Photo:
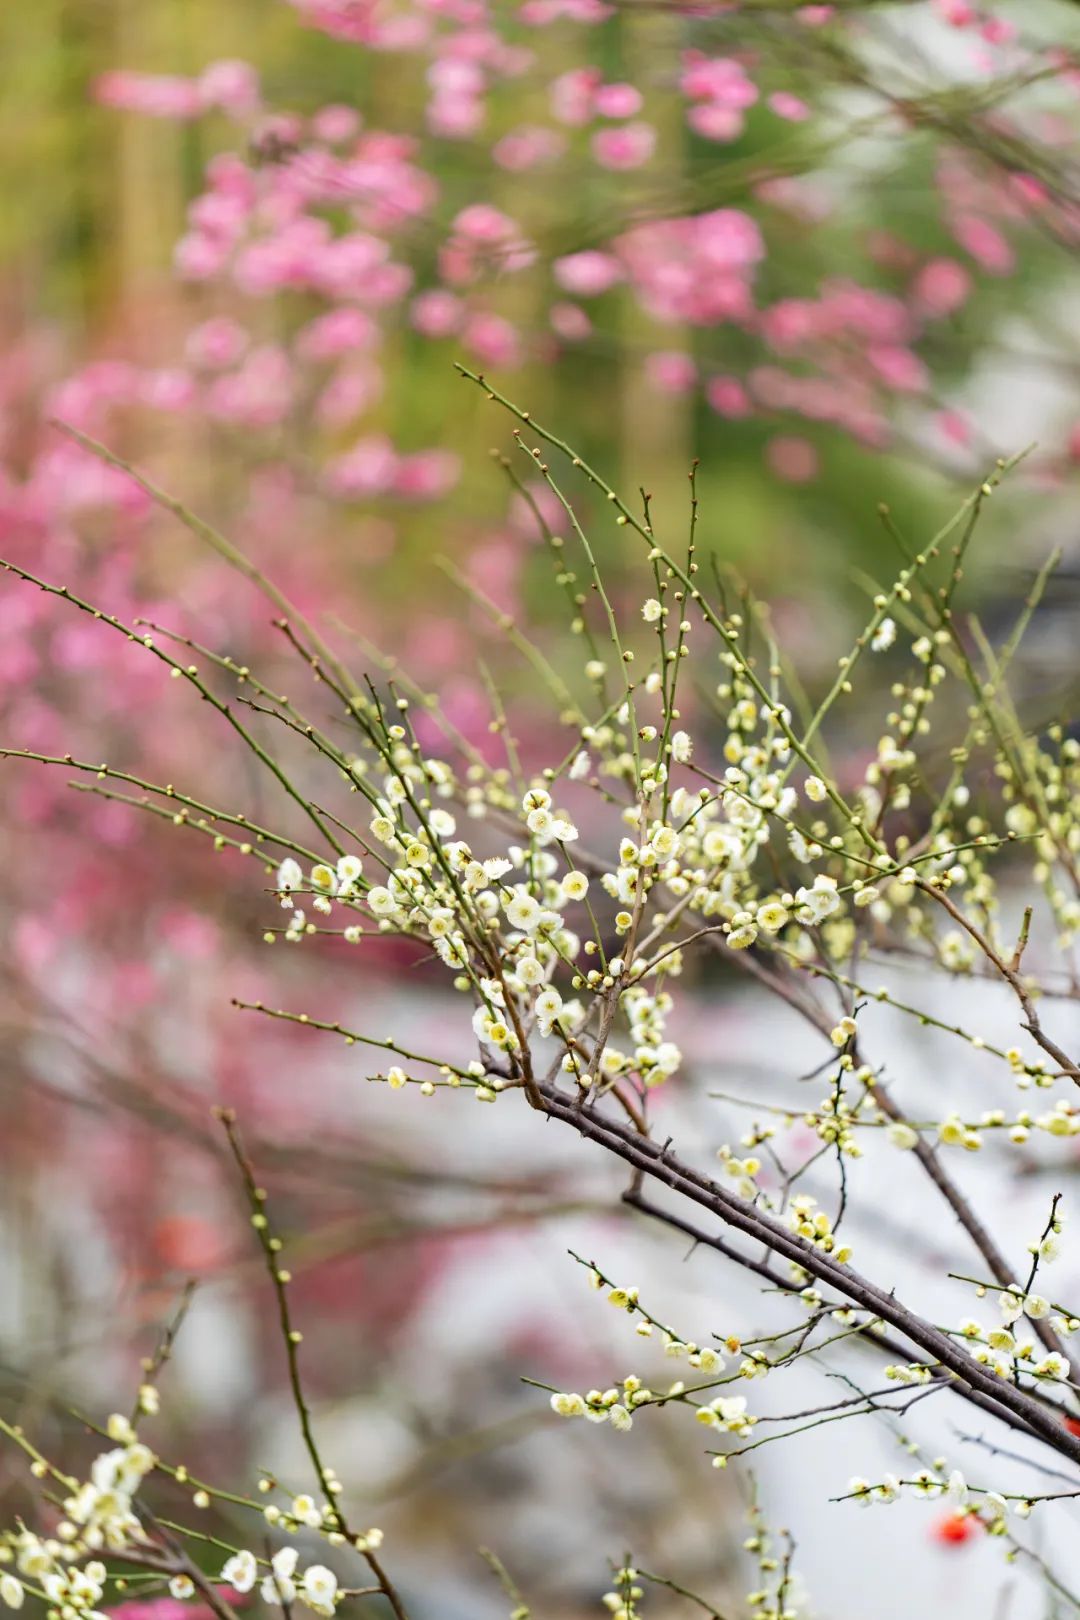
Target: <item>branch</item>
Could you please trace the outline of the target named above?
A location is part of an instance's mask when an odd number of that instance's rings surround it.
[[[289,1381],[305,1446],[324,1497],[331,1510],[337,1528],[343,1536],[360,1550],[398,1620],[410,1620],[396,1588],[372,1548],[359,1542],[346,1523],[317,1444],[300,1374],[297,1347],[302,1337],[293,1327],[286,1286],[289,1276],[280,1266],[281,1241],[271,1234],[264,1211],[265,1191],[257,1185],[253,1169],[245,1154],[236,1129],[235,1114],[230,1110],[218,1108],[215,1112],[224,1129],[228,1145],[240,1173],[251,1211],[251,1219],[260,1243],[276,1299],[281,1332],[286,1352]]]
[[[957,1347],[949,1336],[916,1314],[896,1298],[850,1267],[839,1263],[792,1232],[775,1217],[736,1198],[653,1142],[611,1120],[574,1106],[552,1086],[541,1086],[543,1112],[572,1126],[580,1135],[601,1145],[639,1171],[665,1185],[717,1216],[727,1225],[763,1243],[796,1266],[835,1288],[846,1299],[896,1328],[931,1359],[950,1371],[960,1384],[986,1397],[996,1414],[1005,1411],[1063,1455],[1080,1466],[1080,1440],[1065,1429],[1054,1407],[1004,1382]]]

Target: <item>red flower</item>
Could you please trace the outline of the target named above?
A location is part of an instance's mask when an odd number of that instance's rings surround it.
[[[171,1269],[194,1274],[206,1274],[219,1268],[226,1259],[227,1245],[225,1236],[215,1225],[201,1216],[176,1214],[164,1217],[153,1226],[151,1235],[154,1246],[163,1263]]]
[[[945,1544],[962,1544],[976,1534],[978,1529],[978,1521],[975,1516],[963,1513],[954,1513],[941,1518],[934,1527],[933,1533],[936,1539]]]

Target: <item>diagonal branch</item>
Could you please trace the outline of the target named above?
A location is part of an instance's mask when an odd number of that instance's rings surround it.
[[[885,1290],[795,1234],[772,1215],[737,1198],[652,1141],[612,1120],[575,1106],[552,1086],[542,1085],[542,1109],[642,1172],[713,1214],[730,1227],[759,1242],[834,1289],[853,1304],[872,1313],[910,1339],[926,1357],[951,1372],[960,1385],[986,1396],[996,1412],[1009,1414],[1074,1463],[1080,1466],[1080,1440],[1067,1431],[1055,1406],[1006,1383],[971,1358],[943,1332]]]

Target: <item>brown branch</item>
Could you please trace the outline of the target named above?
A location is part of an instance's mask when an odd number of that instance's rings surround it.
[[[632,1188],[622,1196],[624,1203],[651,1218],[685,1234],[695,1243],[715,1250],[742,1267],[756,1273],[778,1290],[794,1294],[802,1292],[799,1284],[771,1270],[767,1263],[742,1253],[719,1236],[705,1232],[680,1216],[646,1200]],[[1027,1423],[1010,1413],[1003,1412],[997,1404],[979,1391],[954,1382],[951,1387],[954,1393],[969,1403],[990,1414],[1029,1439],[1043,1440]],[[909,1349],[877,1328],[868,1325],[859,1330],[857,1337],[902,1363],[911,1359]]]
[[[799,1237],[772,1215],[735,1197],[651,1140],[644,1139],[616,1121],[575,1106],[554,1087],[542,1086],[544,1111],[641,1171],[712,1213],[729,1226],[762,1243],[822,1282],[828,1283],[846,1299],[899,1330],[931,1360],[949,1370],[960,1383],[988,1397],[995,1411],[1006,1411],[1058,1451],[1080,1466],[1080,1440],[1067,1431],[1054,1407],[999,1379],[972,1359],[945,1334],[878,1285]]]
[[[287,1362],[289,1382],[305,1446],[324,1497],[332,1512],[336,1529],[356,1547],[357,1539],[348,1526],[319,1451],[300,1374],[297,1347],[300,1337],[293,1327],[286,1285],[287,1278],[280,1266],[280,1242],[271,1235],[264,1212],[265,1192],[258,1186],[253,1169],[240,1142],[233,1111],[219,1107],[215,1112],[224,1129],[229,1147],[241,1176],[256,1231],[274,1291]],[[369,1546],[358,1546],[397,1620],[409,1620],[407,1612],[395,1587],[376,1554]]]
[[[919,1134],[913,1155],[953,1212],[997,1282],[1008,1287],[1014,1280],[1014,1272],[989,1231],[943,1165],[935,1148]],[[726,954],[735,957],[738,966],[784,1000],[828,1039],[832,1028],[828,1013],[815,1000],[788,984],[782,971],[772,972],[749,951]],[[874,1080],[868,1088],[876,1105],[894,1123],[906,1123],[906,1116],[880,1082]],[[1049,1321],[1044,1319],[1033,1324],[1040,1340],[1050,1353],[1063,1353],[1063,1348]],[[709,940],[722,950],[722,942]]]

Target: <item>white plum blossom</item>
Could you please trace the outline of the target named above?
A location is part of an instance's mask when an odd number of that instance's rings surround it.
[[[305,1569],[301,1580],[300,1593],[301,1600],[318,1614],[328,1616],[333,1615],[338,1591],[338,1581],[336,1575],[328,1568],[319,1564],[312,1564]]]
[[[870,642],[871,650],[875,652],[885,651],[895,643],[897,632],[897,627],[894,620],[886,615],[880,622],[871,635]]]
[[[298,862],[293,857],[288,857],[281,862],[276,875],[276,886],[280,896],[282,905],[291,906],[291,894],[302,887],[303,879],[303,872]]]
[[[559,992],[553,988],[548,988],[539,995],[534,1005],[536,1015],[541,1024],[549,1028],[558,1018],[563,1009],[563,1001]]]
[[[258,1567],[255,1555],[243,1548],[227,1560],[221,1572],[221,1580],[238,1592],[246,1593],[252,1590],[257,1579]]]
[[[519,887],[515,889],[510,897],[504,904],[507,919],[512,927],[526,933],[533,933],[539,926],[542,919],[542,909],[538,901],[524,889]]]
[[[297,1591],[293,1578],[296,1570],[299,1555],[296,1547],[286,1546],[274,1553],[271,1559],[271,1573],[264,1578],[260,1587],[260,1594],[264,1603],[281,1607],[296,1601]]]
[[[589,880],[583,872],[574,870],[565,874],[561,880],[560,885],[563,894],[569,901],[583,901],[588,893]]]
[[[0,1601],[7,1607],[13,1609],[19,1609],[23,1606],[25,1594],[24,1587],[18,1578],[8,1572],[0,1572]]]

